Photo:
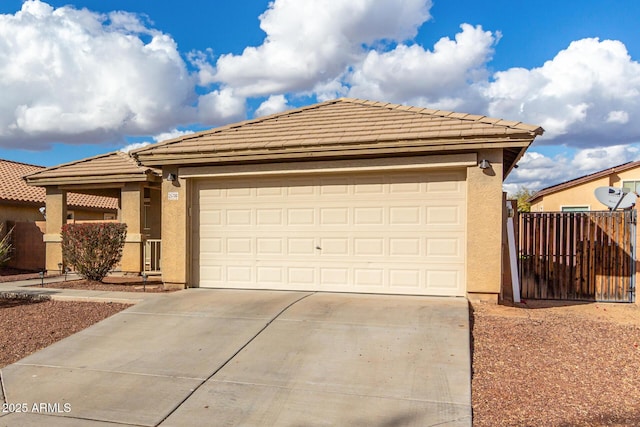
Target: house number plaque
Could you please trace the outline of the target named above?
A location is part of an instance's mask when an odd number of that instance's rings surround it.
[[[177,192],[168,192],[168,200],[179,200],[179,193]]]

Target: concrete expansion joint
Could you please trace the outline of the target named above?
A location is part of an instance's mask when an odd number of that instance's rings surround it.
[[[224,362],[208,377],[202,381],[187,394],[182,401],[157,424],[160,425],[177,410],[198,390],[208,381],[212,380],[214,376],[226,366],[241,352],[259,336],[276,320],[286,312],[291,307],[301,301],[317,293],[318,292],[310,292],[303,295],[289,304],[272,317],[261,329]]]
[[[52,369],[75,370],[91,372],[107,373],[112,374],[120,374],[137,376],[144,377],[169,378],[175,379],[198,380],[203,380],[203,378],[198,378],[181,376],[171,375],[165,375],[145,373],[137,372],[126,371],[83,368],[63,366],[57,365],[35,364],[16,362],[15,365],[25,366],[40,367]]]
[[[324,393],[336,395],[349,396],[353,396],[367,398],[383,399],[395,401],[417,402],[424,403],[444,404],[454,406],[459,406],[465,408],[469,406],[458,402],[438,400],[391,396],[374,394],[351,393],[347,392],[342,392],[327,390],[323,390]],[[318,388],[308,387],[300,387],[300,386],[293,388],[289,385],[280,385],[254,382],[242,381],[219,380],[213,379],[211,381],[219,383],[244,385],[251,386],[267,387],[285,390],[291,390],[309,392],[316,392]],[[316,385],[325,385],[321,383],[307,382],[305,384]],[[441,424],[432,424],[436,426]]]

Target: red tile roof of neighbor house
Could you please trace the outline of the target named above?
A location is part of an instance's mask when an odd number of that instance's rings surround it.
[[[527,201],[531,203],[543,196],[551,194],[579,185],[616,173],[622,172],[634,168],[640,167],[640,161],[632,161],[606,169],[599,171],[570,180],[544,188],[540,190],[530,198]]]
[[[46,192],[45,188],[41,187],[28,186],[22,176],[44,170],[44,167],[0,159],[0,202],[9,202],[39,204],[44,205]],[[68,203],[69,207],[95,209],[116,210],[118,207],[118,200],[114,198],[82,194],[74,193],[68,193]]]

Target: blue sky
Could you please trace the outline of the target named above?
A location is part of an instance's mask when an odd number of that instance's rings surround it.
[[[240,2],[190,2],[102,0],[39,1],[3,0],[0,4],[0,158],[50,166],[143,143],[151,143],[177,135],[342,96],[346,96],[480,114],[539,125],[546,129],[508,179],[505,189],[512,192],[523,186],[537,189],[640,157],[640,39],[636,25],[640,20],[640,3],[634,0],[592,1],[542,1],[348,0],[247,0]]]

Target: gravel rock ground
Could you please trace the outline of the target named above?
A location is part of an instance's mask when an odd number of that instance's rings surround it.
[[[632,304],[554,304],[547,302],[528,301],[516,307],[477,304],[472,307],[473,368],[472,399],[474,426],[640,426],[640,306]]]
[[[73,280],[47,284],[46,287],[60,289],[80,289],[89,290],[112,291],[139,292],[151,292],[155,293],[164,292],[172,292],[176,290],[165,290],[162,283],[159,278],[150,278],[146,284],[138,277],[106,277],[103,282],[99,282],[86,280]],[[40,285],[34,285],[35,288]]]
[[[31,354],[108,317],[128,307],[127,304],[82,302],[63,302],[50,300],[44,301],[32,301],[25,299],[0,299],[0,368],[17,361]]]

